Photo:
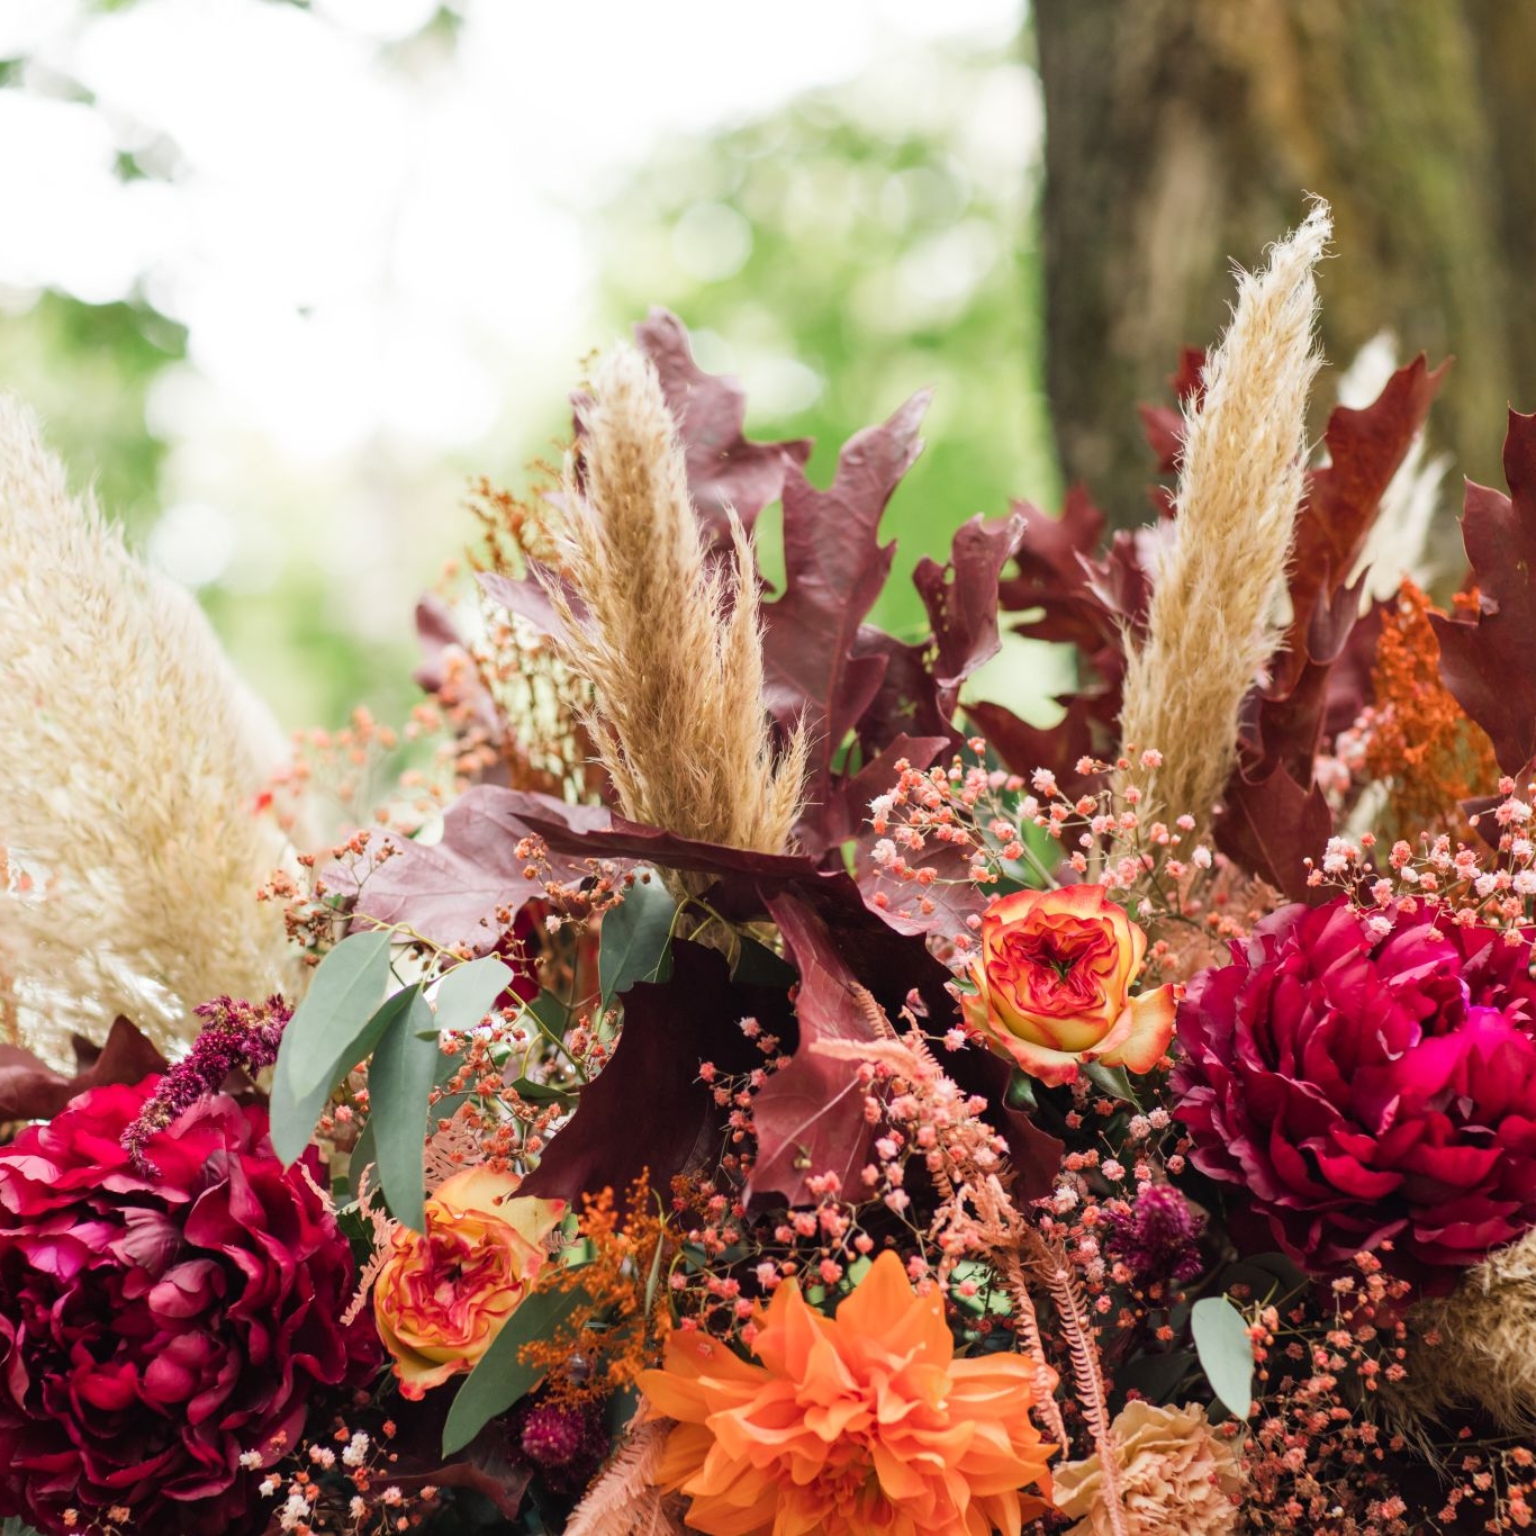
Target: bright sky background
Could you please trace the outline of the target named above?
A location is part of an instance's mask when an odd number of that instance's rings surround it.
[[[762,115],[810,88],[863,78],[888,92],[893,123],[922,120],[924,51],[947,40],[1004,45],[1021,25],[1021,0],[783,0],[767,10],[705,0],[465,1],[456,47],[419,32],[435,0],[314,0],[310,10],[255,0],[143,0],[120,11],[90,12],[77,0],[0,0],[0,58],[27,57],[27,90],[0,90],[0,305],[23,306],[45,285],[97,304],[138,292],[189,329],[188,364],[163,374],[149,403],[153,427],[172,443],[164,514],[149,553],[181,580],[269,591],[292,555],[294,525],[305,528],[305,557],[347,574],[348,623],[397,638],[419,568],[402,569],[424,505],[456,506],[466,457],[549,415],[571,384],[576,360],[609,339],[598,311],[591,213],[671,132],[709,130]],[[1019,68],[998,100],[976,103],[973,137],[997,162],[982,174],[1015,175],[1038,144],[1039,110]],[[730,211],[715,206],[673,232],[674,259],[698,277],[740,266]],[[171,179],[120,180],[113,163],[124,147]],[[95,106],[66,99],[69,79],[93,93]]]

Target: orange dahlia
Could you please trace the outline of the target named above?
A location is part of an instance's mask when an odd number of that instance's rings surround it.
[[[939,1290],[916,1295],[896,1254],[885,1251],[831,1319],[808,1306],[795,1282],[784,1283],[757,1316],[753,1364],[699,1331],[675,1330],[668,1341],[664,1366],[640,1377],[651,1415],[675,1420],[655,1479],[660,1487],[691,1498],[686,1524],[711,1536],[874,1536],[1019,1536],[1024,1522],[1050,1509],[1047,1461],[1055,1447],[1045,1443],[1029,1416],[1041,1389],[1041,1371],[1032,1361],[1006,1352],[956,1360]]]

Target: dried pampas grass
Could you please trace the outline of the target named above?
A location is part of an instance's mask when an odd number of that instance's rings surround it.
[[[580,478],[568,464],[564,488],[565,520],[559,531],[560,568],[573,596],[550,592],[564,625],[568,663],[592,685],[593,703],[587,723],[625,815],[689,838],[772,854],[787,851],[800,804],[805,758],[805,741],[799,734],[777,755],[764,700],[758,593],[748,539],[733,515],[731,559],[710,566],[689,497],[684,457],[653,366],[639,351],[621,346],[601,361],[585,411]]]
[[[15,402],[0,396],[0,845],[7,857],[8,879],[0,881],[0,961],[21,1042],[57,1059],[66,1056],[72,1029],[100,1038],[118,1013],[128,1016],[164,1047],[195,1033],[194,1006],[221,993],[259,999],[293,980],[281,910],[256,903],[255,892],[285,851],[282,834],[254,816],[253,798],[285,750],[277,726],[238,681],[193,598],[134,559],[91,502],[70,497],[62,465],[44,449],[33,416]]]
[[[1121,723],[1123,745],[1160,750],[1164,761],[1152,780],[1142,782],[1144,820],[1190,814],[1204,826],[1233,769],[1240,705],[1282,639],[1281,609],[1296,514],[1304,489],[1306,400],[1321,358],[1313,345],[1318,302],[1313,272],[1332,233],[1329,207],[1319,199],[1299,229],[1273,248],[1265,271],[1240,274],[1232,323],[1204,369],[1204,404],[1187,419],[1174,529],[1157,562],[1145,643],[1130,654]]]

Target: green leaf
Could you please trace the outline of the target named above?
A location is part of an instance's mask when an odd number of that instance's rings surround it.
[[[469,963],[457,965],[445,974],[434,992],[437,1030],[461,1032],[473,1029],[482,1022],[514,977],[511,968],[497,958],[489,956]]]
[[[1123,1066],[1108,1066],[1098,1062],[1083,1063],[1084,1074],[1104,1093],[1110,1097],[1125,1102],[1139,1110],[1141,1106],[1127,1071]]]
[[[350,935],[335,946],[316,969],[307,991],[284,1032],[277,1064],[278,1076],[285,1075],[296,1097],[303,1098],[322,1085],[328,1093],[338,1080],[338,1061],[346,1071],[367,1053],[354,1048],[378,1008],[387,981],[392,934],[386,929]]]
[[[526,1077],[519,1077],[511,1086],[524,1101],[530,1103],[558,1103],[567,1108],[577,1103],[579,1093],[575,1087],[561,1087],[531,1080]]]
[[[301,1094],[296,1092],[285,1070],[281,1049],[274,1073],[271,1107],[271,1135],[275,1151],[289,1165],[301,1155],[334,1088],[358,1062],[370,1055],[393,1023],[411,1003],[411,988],[391,995],[372,1015],[358,1034],[350,1038],[340,1055],[315,1087]]]
[[[1017,1068],[1013,1068],[1006,1090],[1006,1102],[1009,1107],[1026,1111],[1035,1111],[1038,1105],[1034,1080]]]
[[[540,1383],[544,1371],[523,1364],[518,1356],[523,1345],[533,1340],[549,1338],[578,1307],[590,1304],[584,1289],[576,1285],[570,1290],[533,1291],[519,1304],[462,1385],[448,1413],[443,1436],[443,1454],[450,1457],[470,1442],[491,1419],[503,1413]]]
[[[1247,1419],[1251,1411],[1254,1374],[1253,1346],[1243,1316],[1226,1297],[1207,1297],[1195,1303],[1191,1317],[1191,1328],[1200,1363],[1217,1397],[1236,1418]]]
[[[744,936],[741,941],[732,979],[742,985],[787,988],[799,977],[794,967],[761,942]]]
[[[430,1098],[440,1059],[432,1011],[419,985],[410,989],[409,1006],[401,1012],[375,1049],[369,1075],[370,1124],[373,1129],[380,1182],[392,1214],[404,1224],[420,1232],[425,1224],[424,1148]]]
[[[600,989],[604,1008],[638,982],[665,981],[672,971],[670,941],[677,913],[675,902],[653,872],[648,882],[640,871],[621,904],[604,914],[600,932],[599,967]]]

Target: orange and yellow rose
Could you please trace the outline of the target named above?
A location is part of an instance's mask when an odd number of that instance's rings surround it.
[[[956,1361],[941,1288],[916,1295],[896,1254],[886,1250],[830,1318],[808,1305],[794,1281],[785,1282],[757,1314],[750,1362],[702,1330],[673,1331],[662,1368],[641,1374],[649,1415],[675,1420],[655,1474],[657,1486],[689,1496],[688,1527],[711,1536],[970,1536],[997,1530],[1012,1536],[1050,1507],[1049,1459],[1054,1451],[1032,1422],[1031,1411],[1054,1383],[1051,1373],[1019,1354],[992,1352]]]
[[[391,1250],[375,1281],[373,1300],[378,1333],[392,1356],[403,1395],[414,1399],[458,1373],[472,1369],[525,1296],[548,1258],[545,1241],[564,1216],[565,1202],[514,1197],[515,1179],[478,1167],[459,1174],[443,1183],[426,1203],[426,1230],[420,1233],[401,1227],[391,1237]]]
[[[1170,984],[1137,996],[1130,995],[1146,954],[1147,935],[1099,886],[1086,884],[1048,891],[1023,891],[995,900],[982,916],[979,952],[970,974],[977,990],[965,999],[966,1019],[989,1043],[1012,1058],[1024,1072],[1052,1086],[1073,1081],[1084,1064],[1096,1062],[1144,1073],[1154,1068],[1172,1040],[1178,989]]]

